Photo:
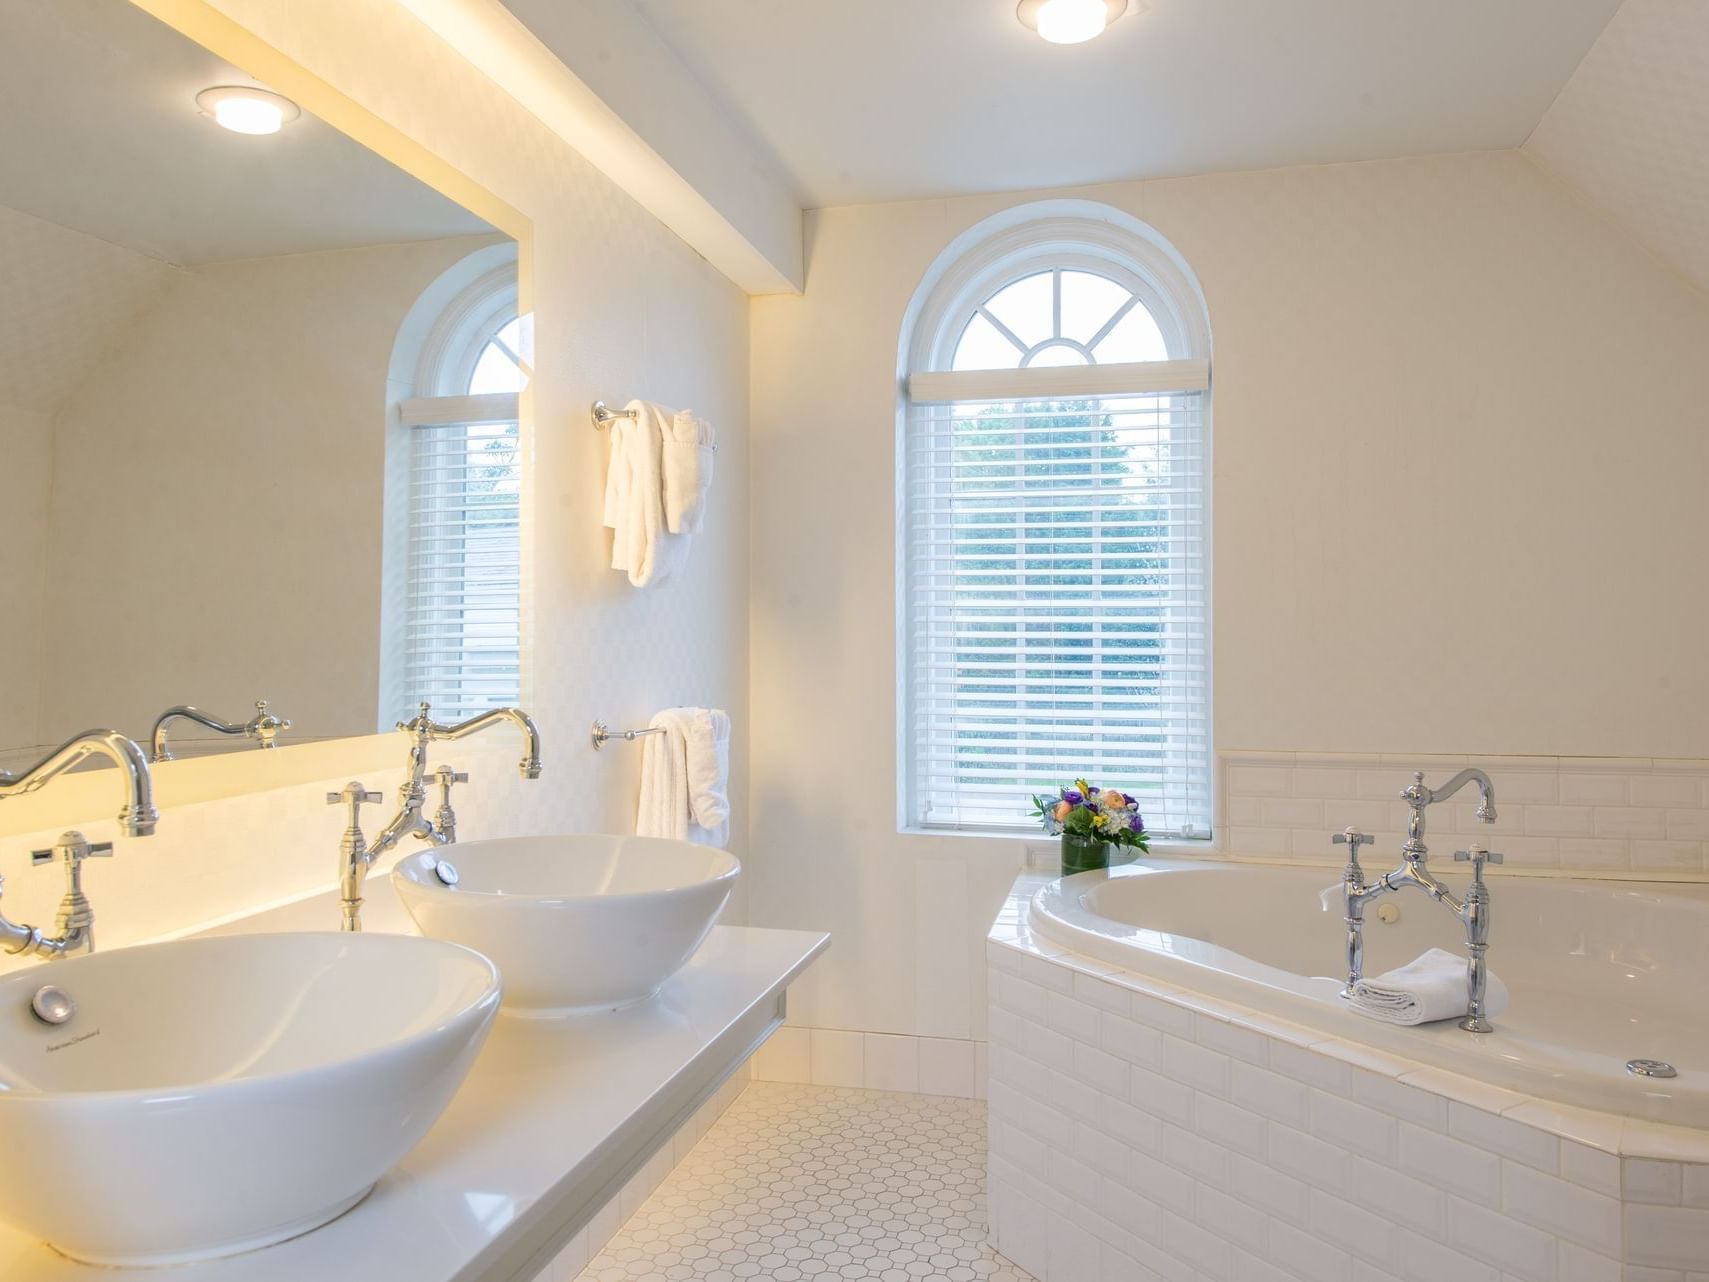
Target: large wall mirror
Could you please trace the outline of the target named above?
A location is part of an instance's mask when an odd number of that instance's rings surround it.
[[[82,728],[114,726],[144,744],[163,710],[189,704],[233,725],[253,720],[258,699],[291,724],[278,743],[373,733],[426,697],[446,719],[517,700],[520,679],[518,406],[531,344],[518,308],[516,245],[485,221],[288,101],[256,96],[251,78],[125,0],[0,0],[0,593],[0,767],[13,768]],[[170,730],[173,755],[251,749],[257,741],[179,721]]]

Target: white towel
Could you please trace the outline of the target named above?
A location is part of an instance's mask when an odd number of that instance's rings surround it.
[[[1439,949],[1431,949],[1409,964],[1371,979],[1361,979],[1355,986],[1351,1006],[1360,1013],[1392,1024],[1410,1025],[1462,1017],[1468,1013],[1467,964],[1465,957]],[[1487,979],[1485,1014],[1491,1017],[1501,1014],[1508,1002],[1508,989],[1492,972]]]
[[[642,778],[636,825],[638,835],[667,837],[721,847],[728,842],[729,822],[727,794],[728,716],[696,708],[672,708],[659,712],[649,724],[664,733],[644,737],[641,768]],[[723,718],[722,759],[718,754],[715,718]],[[696,722],[705,719],[705,727],[697,732]],[[704,796],[704,810],[697,803]]]
[[[666,578],[681,555],[682,537],[669,533],[664,518],[662,459],[666,412],[651,403],[632,400],[626,408],[637,412],[633,419],[619,419],[612,424],[604,508],[604,524],[613,530],[612,568],[626,572],[633,586],[641,587]]]
[[[711,483],[716,457],[716,430],[687,409],[676,413],[665,427],[662,466],[664,514],[667,531],[678,534],[697,533],[701,527],[705,509],[705,497]]]

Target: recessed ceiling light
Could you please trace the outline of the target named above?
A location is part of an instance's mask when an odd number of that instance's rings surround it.
[[[253,135],[274,134],[301,114],[299,107],[289,99],[266,90],[252,87],[222,86],[206,89],[195,95],[198,107],[223,127],[234,132]]]
[[[1022,24],[1035,31],[1046,41],[1059,44],[1078,44],[1095,38],[1126,11],[1129,0],[1020,0],[1016,14]]]

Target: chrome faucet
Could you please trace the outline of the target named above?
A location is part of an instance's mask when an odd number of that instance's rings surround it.
[[[107,755],[119,768],[126,786],[126,801],[117,818],[127,836],[145,837],[153,834],[158,816],[152,800],[152,784],[149,767],[138,745],[114,730],[92,730],[73,737],[33,766],[17,774],[0,771],[0,799],[39,790],[58,775],[92,755]],[[80,832],[67,831],[51,849],[31,852],[34,863],[57,857],[63,861],[67,883],[51,937],[39,928],[13,922],[0,914],[0,952],[10,955],[26,954],[52,960],[83,951],[93,951],[94,912],[81,886],[81,865],[86,858],[111,856],[113,843],[89,843]]]
[[[1407,886],[1419,888],[1454,913],[1465,925],[1468,955],[1468,1012],[1458,1026],[1476,1034],[1494,1031],[1485,1014],[1488,972],[1486,958],[1489,934],[1489,895],[1483,876],[1485,863],[1502,863],[1504,857],[1473,843],[1467,851],[1456,852],[1455,859],[1473,864],[1473,881],[1462,901],[1428,870],[1425,837],[1427,807],[1452,796],[1469,783],[1477,785],[1481,797],[1474,817],[1486,824],[1493,824],[1497,816],[1493,785],[1484,771],[1468,767],[1439,788],[1425,786],[1423,772],[1416,772],[1412,783],[1399,794],[1411,807],[1400,867],[1367,884],[1358,856],[1358,847],[1374,839],[1351,826],[1332,838],[1334,844],[1346,844],[1350,850],[1343,876],[1346,936],[1347,980],[1341,995],[1350,998],[1363,973],[1363,911],[1369,901]]]
[[[359,820],[361,804],[380,801],[380,794],[353,780],[343,790],[325,795],[328,804],[342,804],[348,807],[348,823],[340,844],[340,880],[343,930],[359,932],[363,883],[372,864],[408,836],[442,847],[456,840],[456,819],[451,803],[452,784],[467,781],[468,775],[443,765],[434,777],[440,790],[440,805],[433,819],[426,817],[426,764],[429,745],[437,741],[462,739],[504,722],[515,725],[525,737],[525,752],[518,765],[523,779],[537,780],[541,772],[538,731],[532,719],[518,708],[496,709],[450,726],[432,721],[429,703],[423,702],[416,717],[395,727],[411,736],[406,777],[398,792],[398,810],[370,845],[362,833]]]
[[[242,735],[254,740],[261,749],[273,749],[280,734],[291,727],[291,722],[272,715],[267,700],[258,700],[255,705],[256,715],[245,723],[226,722],[189,705],[175,706],[162,713],[152,727],[150,761],[156,763],[174,760],[167,740],[169,724],[178,719],[191,720],[220,734],[233,736]]]

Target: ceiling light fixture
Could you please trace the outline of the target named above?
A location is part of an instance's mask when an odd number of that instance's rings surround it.
[[[1125,13],[1128,7],[1128,0],[1021,0],[1016,10],[1019,21],[1048,42],[1059,44],[1079,44],[1103,34],[1107,26]]]
[[[201,111],[225,129],[248,135],[265,135],[279,132],[283,126],[301,116],[300,108],[292,101],[276,93],[255,87],[222,86],[205,89],[196,95],[196,102]]]

